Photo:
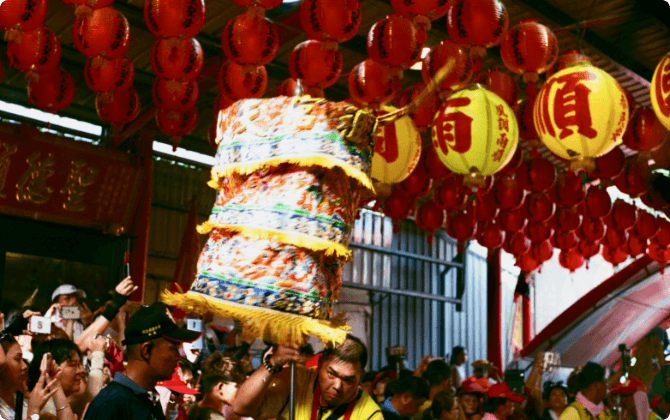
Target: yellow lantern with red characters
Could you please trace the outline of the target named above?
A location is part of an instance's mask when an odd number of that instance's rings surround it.
[[[657,117],[665,127],[665,128],[670,130],[670,52],[664,56],[654,72],[650,89],[650,96],[652,105]]]
[[[604,71],[585,62],[583,62],[558,72],[548,79],[539,92],[534,105],[534,125],[541,140],[552,152],[560,157],[571,161],[571,170],[585,169],[590,170],[595,168],[595,158],[606,154],[621,142],[627,126],[629,117],[628,101],[625,93],[615,79]]]
[[[422,148],[422,140],[417,128],[410,116],[403,116],[378,128],[374,154],[372,160],[371,175],[376,184],[381,183],[376,189],[380,192],[387,190],[386,186],[401,182],[414,170],[420,160]],[[396,108],[389,106],[381,106],[380,115],[396,111]]]
[[[465,175],[465,182],[472,185],[482,185],[486,176],[492,175],[505,166],[515,153],[518,142],[518,126],[514,112],[504,100],[481,85],[475,84],[451,95],[436,114],[433,122],[432,141],[440,159],[453,172]]]

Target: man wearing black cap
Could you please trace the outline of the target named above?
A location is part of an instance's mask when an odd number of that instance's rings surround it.
[[[183,342],[192,342],[199,338],[201,333],[180,328],[176,324],[160,306],[153,306],[143,307],[130,317],[127,324],[123,344],[127,346],[128,363],[126,369],[126,374],[117,373],[113,381],[98,394],[89,405],[84,420],[98,420],[123,418],[130,419],[166,420],[164,414],[160,406],[153,403],[148,396],[148,391],[153,391],[157,382],[170,380],[180,358],[179,350]]]

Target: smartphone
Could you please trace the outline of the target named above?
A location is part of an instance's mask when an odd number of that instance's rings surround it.
[[[406,347],[402,346],[392,346],[394,347],[389,347],[386,349],[387,357],[394,357],[392,356],[400,357],[404,357],[408,354],[407,353]]]
[[[79,306],[75,305],[69,305],[65,306],[61,306],[61,315],[63,319],[80,319],[81,317],[81,309]]]
[[[124,279],[130,276],[130,266],[129,261],[130,255],[129,257],[129,252],[125,252],[124,255],[124,272],[123,279]]]
[[[556,367],[560,366],[560,354],[552,352],[544,352],[543,366],[545,373],[551,373]]]
[[[203,332],[203,321],[199,319],[186,318],[187,329],[193,331]],[[201,337],[197,340],[192,343],[192,349],[202,350],[204,346],[204,338],[201,334]]]
[[[51,353],[45,353],[41,361],[40,370],[42,372],[48,372],[50,368],[52,359]]]
[[[51,322],[50,318],[39,316],[33,315],[30,320],[30,324],[29,329],[31,332],[45,334],[51,334]]]

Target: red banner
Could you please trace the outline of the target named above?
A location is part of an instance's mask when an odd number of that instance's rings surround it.
[[[127,232],[136,201],[142,173],[141,167],[135,164],[132,156],[126,153],[95,146],[50,134],[42,133],[34,128],[9,124],[0,124],[0,214],[9,214],[53,222],[94,228],[117,234]]]

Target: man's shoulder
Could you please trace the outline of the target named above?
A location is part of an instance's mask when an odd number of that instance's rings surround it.
[[[577,419],[581,417],[580,410],[580,405],[583,410],[583,405],[576,401],[567,406],[561,415],[560,414],[559,420],[569,420],[577,418]]]
[[[208,407],[201,407],[196,404],[188,410],[187,416],[189,420],[225,420],[224,415],[220,412],[212,408]]]
[[[354,412],[352,414],[353,420],[378,420],[382,419],[382,413],[379,405],[364,391],[363,391],[359,400],[355,407]],[[354,413],[356,414],[354,418]]]
[[[112,382],[102,389],[93,399],[89,405],[87,412],[86,418],[96,418],[99,416],[93,417],[89,417],[89,413],[93,413],[96,411],[112,413],[112,412],[117,411],[123,407],[130,407],[135,398],[133,392],[124,386],[114,382]]]

